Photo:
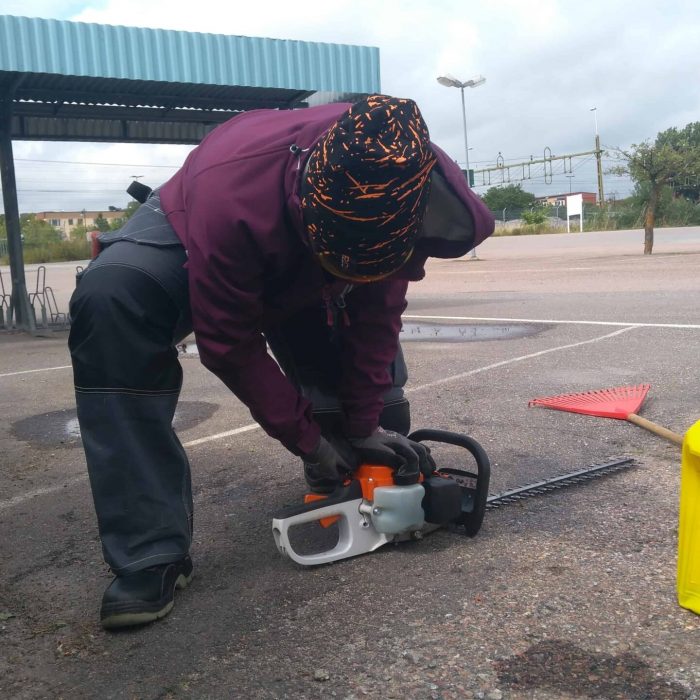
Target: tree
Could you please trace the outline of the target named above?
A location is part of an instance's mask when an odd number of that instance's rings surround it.
[[[645,231],[644,246],[644,254],[652,254],[656,216],[663,188],[685,179],[696,178],[700,175],[700,143],[694,144],[690,138],[695,132],[696,126],[700,129],[700,123],[688,124],[683,130],[669,129],[658,134],[654,143],[646,142],[635,144],[627,151],[618,148],[616,156],[625,163],[610,170],[613,174],[628,175],[636,182],[637,190],[645,199],[644,227]]]
[[[127,204],[126,209],[120,209],[122,216],[111,221],[110,228],[112,230],[116,230],[124,226],[128,220],[136,211],[141,205],[136,201],[132,201]]]
[[[71,229],[69,235],[71,240],[78,241],[78,240],[82,241],[87,240],[87,232],[94,230],[94,227],[88,227],[82,224],[76,226]]]
[[[670,145],[678,149],[689,147],[693,149],[700,149],[700,122],[693,122],[688,124],[681,130],[672,128],[660,133],[657,138],[657,142]],[[700,202],[700,176],[697,172],[695,175],[689,175],[678,179],[671,183],[672,188],[675,193],[695,203]]]
[[[482,199],[490,210],[495,211],[500,211],[504,209],[525,209],[533,206],[535,202],[535,195],[523,190],[521,184],[513,184],[497,187],[492,187],[483,195]]]
[[[95,220],[94,224],[96,229],[102,232],[110,231],[110,225],[108,221],[103,217],[102,213],[100,213]]]

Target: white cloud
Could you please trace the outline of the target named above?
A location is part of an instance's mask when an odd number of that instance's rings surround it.
[[[589,108],[596,105],[603,144],[624,145],[654,137],[658,131],[697,119],[700,112],[700,86],[694,77],[700,73],[700,54],[697,50],[700,22],[696,0],[661,4],[651,0],[590,1],[584,4],[573,0],[503,0],[477,3],[469,0],[387,0],[309,0],[294,3],[271,0],[224,4],[217,0],[200,0],[196,3],[131,0],[72,3],[5,0],[2,12],[104,23],[244,35],[379,46],[383,91],[416,99],[426,117],[433,139],[459,161],[465,160],[459,90],[443,88],[435,79],[445,71],[466,79],[482,73],[488,80],[482,87],[466,91],[471,165],[491,165],[500,151],[508,161],[540,157],[546,145],[556,154],[590,150],[593,146],[593,119]],[[62,201],[67,209],[74,205],[64,193],[35,192],[28,197],[31,182],[73,182],[96,203],[104,186],[103,206],[112,204],[132,174],[129,167],[75,166],[68,172],[58,165],[41,167],[19,160],[18,179],[22,184],[21,209]],[[181,161],[187,149],[175,147],[15,143],[16,157],[160,165]],[[596,189],[593,163],[579,164],[572,185],[576,189]],[[540,179],[524,183],[525,188],[540,192],[567,191],[570,183],[562,174],[549,186]],[[166,173],[164,168],[152,168],[148,174],[156,184]],[[624,194],[628,186],[611,179],[608,187]]]

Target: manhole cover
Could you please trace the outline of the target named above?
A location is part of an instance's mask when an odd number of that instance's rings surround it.
[[[455,324],[422,323],[404,322],[400,338],[403,342],[414,341],[449,342],[471,342],[516,339],[535,335],[545,330],[546,326],[541,324]],[[190,356],[197,356],[199,352],[195,341],[177,344],[178,354],[185,357]]]

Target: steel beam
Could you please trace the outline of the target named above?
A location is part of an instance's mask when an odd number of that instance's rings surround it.
[[[12,93],[8,91],[0,95],[0,179],[2,186],[11,280],[12,284],[11,299],[7,325],[36,333],[36,325],[29,299],[26,285],[16,184],[12,146],[11,130],[12,114]]]

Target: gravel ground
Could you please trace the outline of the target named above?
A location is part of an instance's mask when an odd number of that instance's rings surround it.
[[[415,427],[436,427],[468,433],[485,445],[493,463],[493,492],[624,454],[636,458],[635,467],[590,483],[488,513],[482,530],[473,540],[448,531],[313,570],[297,567],[276,552],[270,531],[270,515],[283,505],[298,502],[304,488],[297,461],[257,429],[221,438],[220,433],[252,424],[248,413],[194,357],[184,358],[185,383],[176,425],[192,461],[196,506],[195,577],[168,618],[143,630],[106,634],[98,624],[99,598],[111,578],[102,560],[76,427],[65,332],[46,338],[0,333],[0,616],[0,695],[13,698],[362,698],[550,700],[574,698],[644,700],[700,698],[700,617],[676,605],[675,582],[680,457],[678,448],[628,423],[526,407],[532,397],[649,381],[653,386],[640,414],[681,433],[700,418],[698,393],[700,233],[688,231],[658,237],[658,255],[642,258],[640,238],[627,247],[626,237],[562,237],[546,252],[525,237],[479,249],[480,261],[432,262],[427,280],[411,289],[407,322],[509,328],[500,338],[477,329],[463,342],[405,342]],[[441,466],[461,466],[459,452],[435,449]]]

